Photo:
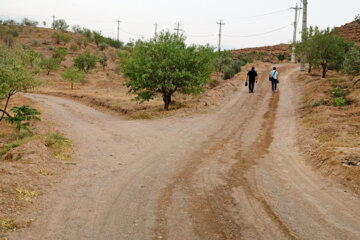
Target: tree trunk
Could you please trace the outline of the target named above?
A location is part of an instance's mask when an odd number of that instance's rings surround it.
[[[164,105],[164,109],[167,110],[168,110],[168,108],[171,102],[171,95],[170,94],[168,95],[163,96]]]
[[[323,69],[322,74],[322,78],[325,78],[327,70],[327,64],[321,64]]]
[[[312,69],[312,67],[310,63],[309,66],[308,73],[311,73]]]
[[[8,115],[6,111],[8,104],[9,100],[12,95],[10,93],[7,97],[5,106],[3,110],[2,111],[2,115],[0,119],[0,123],[1,122],[5,114],[6,113],[9,117],[9,113]]]
[[[47,72],[47,75],[49,75],[50,71],[49,69]]]
[[[71,84],[71,90],[73,90],[73,81]]]

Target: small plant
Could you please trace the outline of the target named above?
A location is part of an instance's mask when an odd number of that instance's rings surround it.
[[[99,61],[100,65],[104,68],[102,69],[105,70],[105,67],[108,65],[107,62],[108,59],[105,53],[103,54],[99,57]]]
[[[337,97],[336,99],[335,97],[333,104],[335,105],[333,106],[341,107],[346,105],[347,104],[347,100],[341,97]]]
[[[281,63],[284,59],[285,61],[285,54],[280,54],[278,55],[277,56],[278,59]]]
[[[18,194],[19,199],[23,200],[27,202],[31,202],[37,198],[39,194],[39,193],[35,191],[31,191],[23,188],[16,188],[16,190]]]
[[[32,47],[33,45],[34,47],[38,46],[38,40],[36,39],[34,39],[32,43]]]
[[[26,130],[29,134],[31,131],[29,128],[30,124],[29,120],[40,120],[40,118],[36,116],[40,115],[40,111],[39,113],[36,109],[29,108],[29,106],[25,105],[24,105],[20,107],[13,107],[11,110],[16,114],[12,117],[5,117],[6,121],[12,124],[16,124],[16,130],[19,134],[21,130],[22,129]]]
[[[99,47],[100,51],[104,51],[108,46],[108,44],[104,42],[101,42],[99,45]]]
[[[70,48],[72,52],[76,52],[78,50],[78,46],[74,44],[73,43],[70,47]]]
[[[6,219],[0,219],[0,232],[3,231],[15,231],[16,229],[16,225],[13,219],[8,218]]]
[[[73,151],[71,142],[65,137],[61,134],[56,132],[54,133],[48,133],[48,136],[46,137],[45,144],[47,147],[52,148],[53,152],[55,156],[56,157],[63,160],[66,160],[70,158]]]
[[[50,45],[50,41],[46,40],[43,40],[42,44],[45,45]]]
[[[51,51],[55,50],[54,49],[54,46],[50,45],[49,47],[48,45],[48,49]]]
[[[331,92],[334,97],[343,97],[347,95],[347,93],[344,89],[343,87],[334,87]]]
[[[14,45],[14,39],[12,35],[9,35],[7,34],[4,39],[4,42],[6,46],[11,47]]]

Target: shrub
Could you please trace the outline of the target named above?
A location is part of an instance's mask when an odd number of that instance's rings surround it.
[[[50,45],[50,42],[47,40],[43,40],[42,44],[45,45]]]
[[[231,78],[236,74],[235,70],[231,67],[229,68],[228,69],[224,71],[223,75],[223,79],[226,80]]]
[[[333,103],[335,107],[336,106],[341,107],[346,105],[347,104],[347,100],[341,97],[336,97],[338,98],[335,98]]]
[[[31,133],[31,130],[29,128],[30,124],[29,120],[41,120],[36,116],[40,115],[40,111],[39,113],[36,109],[29,108],[29,106],[25,105],[21,106],[23,107],[14,107],[10,110],[16,114],[12,117],[5,117],[6,121],[12,124],[16,124],[16,130],[18,133],[23,129],[27,131],[29,133]]]
[[[67,49],[63,47],[59,47],[55,49],[52,55],[52,58],[59,60],[60,64],[61,62],[66,60],[67,50]]]
[[[285,54],[280,54],[278,55],[277,56],[277,57],[280,62],[284,60],[285,60]]]
[[[55,50],[54,49],[54,46],[50,45],[49,47],[48,45],[48,49],[51,51]]]
[[[23,44],[21,45],[24,50],[30,49],[30,45],[29,47],[27,44]]]
[[[75,82],[80,82],[85,78],[85,74],[84,73],[79,71],[79,69],[78,69],[74,67],[64,70],[62,74],[61,73],[62,78],[71,83],[71,89],[73,89],[73,86]]]
[[[19,34],[18,33],[16,29],[9,29],[7,32],[7,34],[12,36],[13,37],[18,37]]]
[[[90,70],[96,67],[96,63],[98,59],[96,55],[92,55],[88,50],[86,51],[78,56],[78,57],[74,59],[74,66],[75,66],[79,69],[83,70],[85,73],[89,73]]]
[[[73,43],[70,47],[70,48],[72,52],[76,52],[78,50],[78,46],[74,44]]]
[[[60,60],[52,57],[49,58],[43,58],[40,62],[40,67],[45,70],[46,70],[48,76],[50,73],[50,71],[59,69],[60,65]]]
[[[57,30],[66,31],[68,30],[69,26],[70,25],[67,25],[66,21],[62,19],[57,19],[59,20],[55,20],[52,24],[52,28]]]
[[[346,96],[347,92],[345,91],[343,87],[336,87],[334,88],[333,88],[331,92],[334,97],[342,97]]]
[[[37,21],[33,21],[27,18],[24,18],[22,21],[22,25],[29,26],[37,27],[38,23]]]
[[[12,35],[6,35],[4,39],[4,42],[6,46],[11,47],[14,45],[14,39]]]
[[[108,59],[106,55],[104,54],[102,54],[99,58],[99,62],[102,67],[103,67],[103,70],[105,70],[105,68],[107,65],[107,61]]]
[[[116,64],[114,71],[116,74],[120,75],[122,71],[122,65],[120,64]]]
[[[99,44],[99,47],[100,51],[104,51],[108,46],[108,44],[104,42],[103,42]]]
[[[32,46],[35,46],[33,47],[38,46],[38,40],[36,39],[34,39],[32,43]]]

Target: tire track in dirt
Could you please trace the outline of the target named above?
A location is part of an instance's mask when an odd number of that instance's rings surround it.
[[[295,237],[291,232],[281,221],[273,211],[266,200],[256,194],[256,190],[251,188],[248,180],[245,176],[246,171],[251,167],[257,164],[256,160],[266,153],[272,141],[272,133],[274,126],[276,112],[279,99],[279,94],[274,94],[270,99],[266,112],[263,117],[263,122],[260,131],[264,133],[258,136],[256,142],[262,147],[259,149],[250,149],[250,153],[256,153],[251,156],[244,156],[240,150],[242,142],[238,140],[242,136],[247,123],[253,116],[255,107],[252,108],[247,117],[242,119],[234,124],[229,117],[223,124],[221,128],[209,137],[209,141],[203,143],[199,150],[192,154],[190,163],[185,166],[184,171],[180,172],[168,186],[164,189],[161,197],[158,203],[156,235],[155,238],[160,237],[167,239],[169,236],[168,222],[166,216],[167,211],[171,203],[171,199],[179,185],[182,191],[189,196],[189,211],[193,219],[194,230],[201,239],[242,239],[242,221],[236,221],[228,209],[233,208],[236,204],[233,198],[232,193],[234,189],[240,187],[244,190],[244,194],[256,200],[266,213],[273,221],[277,223],[278,227],[288,239],[295,239]],[[237,159],[227,176],[223,177],[227,183],[213,186],[214,190],[206,191],[202,188],[197,189],[193,178],[197,171],[205,161],[215,155],[217,151],[224,149],[227,144],[236,152],[222,157]],[[223,138],[223,132],[229,132],[230,128],[230,133]],[[198,193],[202,191],[201,195]]]

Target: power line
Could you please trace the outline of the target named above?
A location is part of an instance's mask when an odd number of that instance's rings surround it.
[[[261,33],[249,35],[227,35],[223,34],[223,36],[227,37],[236,38],[242,38],[253,37],[265,35],[270,33],[278,31],[289,27],[291,25],[287,25],[276,29],[273,29],[273,30]]]

